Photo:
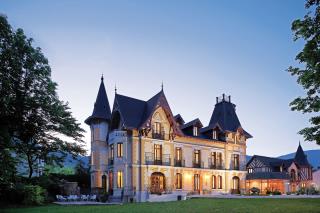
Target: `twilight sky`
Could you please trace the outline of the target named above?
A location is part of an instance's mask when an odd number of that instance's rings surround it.
[[[247,153],[274,156],[294,152],[300,139],[305,150],[319,148],[314,143],[306,142],[296,133],[307,125],[308,115],[290,111],[289,102],[297,96],[305,94],[286,71],[289,65],[295,64],[294,57],[303,46],[302,42],[292,42],[291,21],[302,16],[306,13],[303,0],[280,0],[258,1],[254,0],[212,1],[171,0],[153,1],[86,1],[78,0],[58,1],[40,0],[36,1],[0,0],[0,12],[8,16],[9,21],[14,28],[22,27],[28,36],[35,39],[35,45],[41,47],[52,68],[53,79],[59,84],[58,93],[62,100],[68,101],[74,114],[86,131],[86,140],[89,144],[89,128],[83,122],[92,112],[100,81],[100,75],[104,74],[109,100],[112,108],[114,93],[114,85],[118,86],[118,93],[144,100],[148,99],[160,90],[161,81],[164,81],[164,90],[174,115],[180,113],[186,122],[198,117],[204,125],[208,124],[215,102],[215,97],[224,93],[232,95],[232,100],[237,106],[237,113],[243,127],[255,137],[247,142]]]

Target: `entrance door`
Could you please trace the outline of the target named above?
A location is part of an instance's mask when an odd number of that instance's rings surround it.
[[[239,177],[235,176],[232,178],[233,183],[232,190],[232,194],[240,194],[240,181]]]
[[[164,190],[165,192],[165,178],[164,174],[163,174],[159,172],[156,172],[151,175],[151,185],[150,192],[153,194],[161,194]]]
[[[198,174],[194,174],[194,191],[199,192],[200,192],[200,175]]]

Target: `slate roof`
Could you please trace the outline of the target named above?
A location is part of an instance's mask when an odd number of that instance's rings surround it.
[[[179,114],[178,114],[174,116],[175,121],[181,124],[184,124],[185,122],[181,115]]]
[[[162,90],[147,101],[145,101],[117,94],[116,93],[115,99],[115,103],[117,103],[117,110],[119,110],[123,124],[127,128],[134,128],[139,129],[145,127],[148,123],[154,111],[158,105],[162,105],[166,110],[168,114],[172,117],[173,122],[173,126],[177,126],[175,122],[170,108],[165,97],[163,90]],[[182,134],[179,128],[178,133]]]
[[[295,155],[294,161],[300,166],[308,166],[310,165],[305,154],[304,153],[304,152],[299,142],[299,145]]]
[[[198,119],[200,118],[197,118],[181,126],[180,128],[183,129],[187,128],[191,126],[197,126],[201,128],[203,126],[200,120]]]
[[[250,134],[242,128],[241,124],[235,111],[235,105],[229,101],[223,100],[220,102],[216,103],[215,107],[212,114],[210,121],[208,126],[202,129],[201,132],[204,132],[214,128],[218,126],[223,132],[228,131],[232,132],[236,132],[239,128],[243,129],[244,134],[247,138],[251,138],[253,136]]]
[[[141,122],[141,120],[144,115],[145,108],[146,106],[146,102],[141,100],[122,95],[116,93],[115,98],[115,102],[116,102],[121,115],[121,118],[124,124],[127,128],[138,128]]]
[[[103,77],[101,77],[101,81],[97,97],[95,102],[93,111],[91,116],[88,117],[85,121],[86,124],[90,125],[91,121],[95,119],[110,120],[111,118],[111,112],[107,95],[104,84],[103,79]]]
[[[272,167],[277,166],[279,166],[283,164],[285,160],[277,158],[267,157],[266,156],[254,155],[255,156],[251,156],[253,157],[248,161],[247,166],[252,162],[252,160],[256,159],[263,163],[266,166]]]
[[[256,172],[252,173],[248,173],[246,176],[247,181],[248,180],[259,179],[290,179],[290,177],[287,173],[281,172]]]

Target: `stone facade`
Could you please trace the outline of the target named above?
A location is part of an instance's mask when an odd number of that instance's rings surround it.
[[[91,135],[91,188],[101,188],[115,197],[122,197],[139,201],[147,201],[151,194],[177,194],[186,195],[187,193],[202,194],[227,193],[240,193],[245,191],[246,161],[246,143],[250,135],[243,130],[241,126],[237,126],[235,132],[219,126],[228,126],[224,123],[212,125],[201,129],[196,125],[191,127],[199,129],[194,130],[194,135],[189,135],[183,132],[189,126],[177,121],[172,115],[162,91],[145,104],[149,107],[152,100],[154,104],[150,109],[139,117],[146,117],[144,124],[138,127],[132,127],[134,118],[130,113],[134,114],[139,112],[136,106],[142,102],[123,103],[124,97],[116,94],[114,105],[110,119],[99,118],[110,115],[96,116],[95,112],[85,122],[90,125]],[[128,110],[124,112],[124,106],[128,106]],[[217,105],[223,104],[217,101]],[[203,131],[203,137],[199,132]],[[229,97],[229,102],[225,104],[231,104]],[[126,100],[132,100],[126,97]],[[99,102],[98,97],[96,103]]]

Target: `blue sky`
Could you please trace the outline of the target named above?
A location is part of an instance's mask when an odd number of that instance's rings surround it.
[[[83,122],[91,113],[98,89],[101,74],[104,74],[109,100],[112,107],[114,95],[114,84],[118,86],[118,93],[141,99],[148,99],[160,90],[161,81],[164,81],[164,90],[174,114],[180,113],[186,121],[199,117],[205,126],[208,123],[215,103],[215,98],[223,93],[230,94],[237,107],[237,112],[243,127],[255,137],[247,143],[247,153],[274,156],[295,151],[300,139],[305,150],[320,148],[311,142],[303,142],[303,138],[296,133],[307,125],[308,115],[290,111],[289,102],[304,93],[294,80],[285,70],[291,65],[296,64],[294,57],[303,46],[303,42],[292,42],[291,21],[306,14],[303,0],[282,0],[258,1],[254,0],[232,1],[192,1],[188,0],[160,1],[56,1],[42,0],[36,1],[0,0],[0,12],[5,14],[14,28],[22,27],[28,36],[34,38],[36,46],[40,46],[48,59],[53,71],[53,78],[59,85],[58,91],[61,99],[68,101],[75,116],[86,131],[86,140],[89,144],[89,129]]]

